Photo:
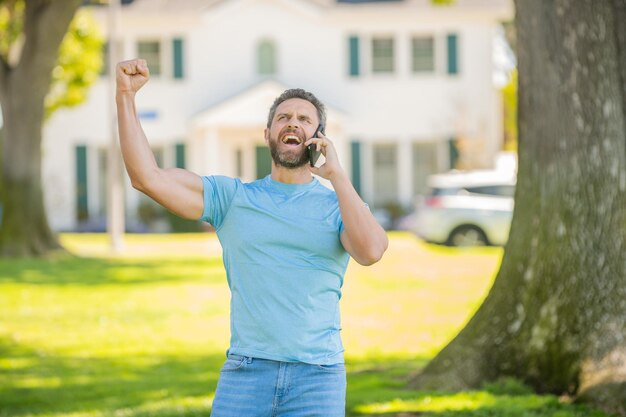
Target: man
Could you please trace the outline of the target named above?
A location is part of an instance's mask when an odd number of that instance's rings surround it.
[[[273,160],[271,176],[245,185],[240,180],[221,176],[199,176],[183,169],[161,169],[157,165],[136,113],[134,95],[148,81],[149,73],[145,60],[120,62],[117,67],[117,103],[121,148],[125,164],[133,186],[182,218],[205,220],[214,226],[223,248],[223,259],[231,292],[231,343],[219,379],[212,410],[213,417],[296,416],[344,416],[346,379],[340,335],[339,304],[344,273],[350,256],[363,265],[373,264],[381,258],[388,245],[386,234],[359,197],[339,163],[333,143],[321,132],[314,136],[320,125],[326,125],[324,105],[312,94],[300,89],[288,90],[277,98],[270,110],[265,135]],[[312,143],[325,157],[325,163],[318,168],[310,166],[306,147]],[[312,173],[331,181],[334,191],[322,186]]]

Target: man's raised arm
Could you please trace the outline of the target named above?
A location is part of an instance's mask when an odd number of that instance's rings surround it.
[[[145,60],[137,59],[118,63],[116,70],[116,98],[120,144],[125,165],[133,187],[147,195],[172,212],[183,218],[192,219],[199,219],[203,212],[203,187],[201,178],[192,172],[182,169],[160,169],[157,164],[145,134],[140,123],[135,104],[135,96],[137,92],[149,79],[149,71]]]
[[[325,135],[320,132],[317,138],[312,138],[305,142],[305,145],[316,144],[326,158],[326,162],[319,168],[313,167],[308,168],[314,173],[330,181],[336,193],[343,222],[344,229],[340,236],[340,241],[346,250],[359,264],[367,266],[379,261],[388,247],[388,238],[385,231],[379,224],[361,199],[351,183],[348,177],[340,166],[338,157],[333,144]]]

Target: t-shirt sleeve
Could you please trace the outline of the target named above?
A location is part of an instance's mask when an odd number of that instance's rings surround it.
[[[338,230],[339,234],[340,237],[344,230],[344,225],[338,201],[335,194],[334,196],[333,194],[333,198],[332,205],[333,203],[333,208],[331,216],[329,216],[332,220],[335,228]]]
[[[344,229],[344,224],[340,213],[337,220],[339,232],[340,237],[345,228]]]
[[[224,176],[202,176],[203,186],[204,210],[200,220],[204,221],[212,225],[217,229],[220,227],[229,209],[231,203],[241,183],[240,180]]]

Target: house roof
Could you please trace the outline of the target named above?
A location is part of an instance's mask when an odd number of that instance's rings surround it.
[[[187,13],[191,12],[196,13],[209,10],[214,7],[234,0],[135,0],[125,6],[125,10],[142,13]],[[435,5],[432,0],[286,0],[298,3],[302,3],[307,6],[312,6],[320,8],[348,8],[396,6],[406,6],[414,8],[435,8],[443,10],[448,6],[442,5]],[[480,10],[494,8],[510,7],[513,0],[455,0],[452,6],[456,9],[475,10]]]
[[[228,1],[232,2],[234,0],[136,0],[124,8],[127,10],[138,13],[187,13],[191,12],[196,13],[200,13],[227,2]],[[290,1],[306,3],[306,5],[321,6],[328,6],[333,4],[335,0],[288,0]]]

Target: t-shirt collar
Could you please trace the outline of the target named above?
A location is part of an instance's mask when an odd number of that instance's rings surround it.
[[[314,176],[311,182],[300,184],[292,184],[284,183],[276,181],[271,178],[271,173],[265,177],[265,182],[270,189],[276,190],[281,192],[290,194],[308,190],[316,186],[319,182]]]

